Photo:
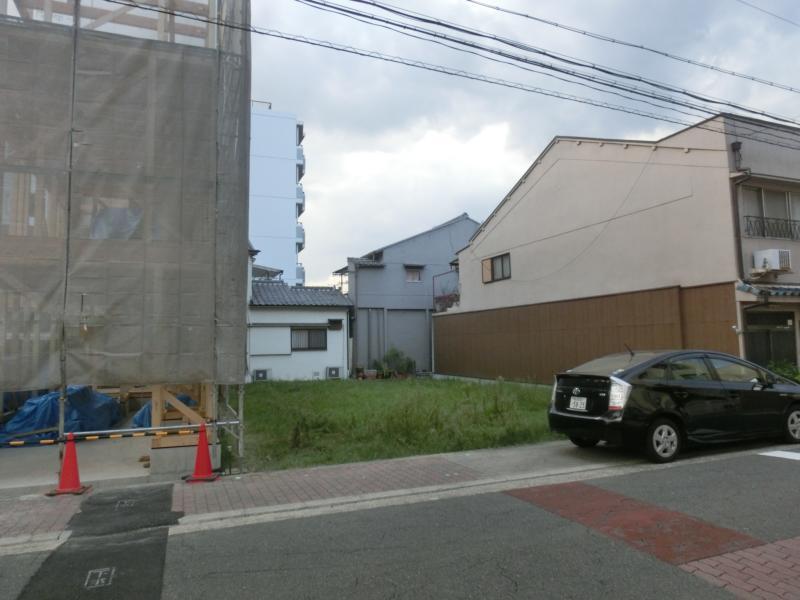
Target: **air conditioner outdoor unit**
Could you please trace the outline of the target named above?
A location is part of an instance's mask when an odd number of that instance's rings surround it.
[[[753,255],[754,263],[754,271],[759,272],[782,271],[791,271],[791,251],[786,249],[770,249],[754,251]]]
[[[253,381],[264,381],[270,379],[270,369],[257,369],[253,371]]]
[[[340,367],[326,367],[326,379],[340,379],[341,377],[340,371]]]

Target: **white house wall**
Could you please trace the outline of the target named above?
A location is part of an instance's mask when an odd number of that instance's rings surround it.
[[[737,273],[728,158],[723,136],[709,132],[695,132],[689,138],[673,139],[662,145],[557,138],[465,250],[459,253],[461,292],[460,312],[595,296],[678,285],[689,286],[736,280]],[[511,255],[511,279],[483,284],[480,260],[507,252]],[[698,146],[688,145],[690,141],[701,142]]]
[[[250,358],[249,371],[251,376],[256,369],[270,369],[270,378],[282,380],[300,380],[325,379],[327,367],[339,367],[342,378],[348,377],[348,313],[346,309],[282,308],[250,307],[249,338]],[[327,350],[291,351],[291,327],[313,326],[327,326],[330,319],[342,319],[342,330],[327,330]]]

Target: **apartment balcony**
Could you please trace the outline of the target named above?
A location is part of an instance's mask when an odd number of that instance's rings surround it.
[[[306,161],[304,153],[304,150],[302,146],[297,146],[297,163],[300,164],[305,164]]]
[[[297,197],[296,201],[297,207],[297,217],[303,214],[305,210],[305,193],[302,186],[298,184],[296,191]]]
[[[297,263],[296,268],[296,278],[303,286],[305,283],[305,269],[302,263]]]
[[[780,238],[794,240],[800,240],[800,221],[787,219],[771,218],[756,216],[744,216],[744,234],[748,237],[775,238]]]
[[[297,253],[303,250],[305,246],[305,232],[304,228],[302,224],[298,224],[296,228],[296,233]]]

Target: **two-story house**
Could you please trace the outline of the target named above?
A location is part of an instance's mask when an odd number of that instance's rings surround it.
[[[459,249],[465,246],[479,224],[464,213],[457,217],[421,233],[375,250],[357,258],[348,258],[348,265],[333,273],[347,279],[348,296],[352,299],[354,312],[352,362],[353,368],[370,368],[375,361],[381,361],[389,349],[394,347],[413,359],[418,371],[431,371],[431,316],[434,309],[434,281],[437,276],[453,271],[450,263]]]
[[[458,254],[461,292],[459,305],[435,317],[436,372],[481,377],[505,377],[550,382],[554,373],[603,354],[633,348],[706,348],[729,352],[763,363],[798,360],[798,318],[800,314],[800,129],[728,114],[722,114],[656,141],[555,137]]]

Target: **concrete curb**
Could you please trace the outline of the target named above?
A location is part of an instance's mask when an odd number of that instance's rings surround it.
[[[647,471],[668,469],[691,464],[713,462],[743,456],[759,454],[762,450],[748,450],[701,457],[660,465],[638,462],[605,464],[587,468],[581,467],[545,472],[529,472],[498,478],[489,478],[458,483],[406,489],[297,503],[189,515],[181,518],[178,525],[170,527],[169,532],[171,536],[271,522],[394,506],[435,501],[442,499],[501,492],[521,488],[588,480]]]
[[[68,539],[71,535],[71,531],[67,531],[2,538],[0,538],[0,556],[24,554],[38,552],[48,552],[54,550]]]

